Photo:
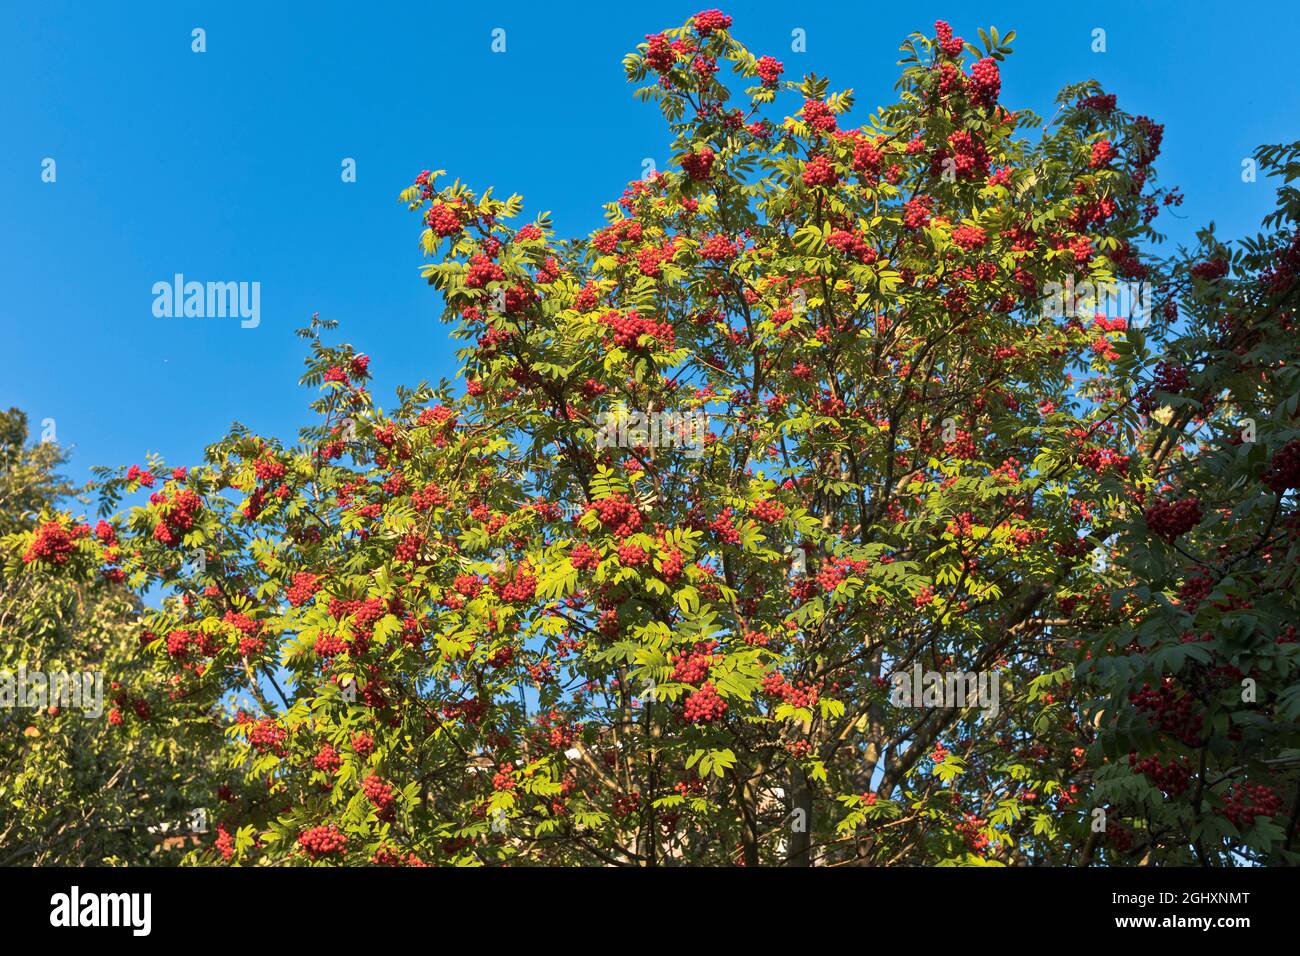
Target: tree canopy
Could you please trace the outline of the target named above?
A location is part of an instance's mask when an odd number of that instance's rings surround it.
[[[1292,863],[1297,857],[1297,592],[1300,467],[1296,327],[1300,146],[1261,148],[1256,159],[1284,182],[1262,235],[1229,245],[1207,229],[1195,247],[1159,257],[1158,212],[1181,201],[1156,175],[1163,129],[1088,81],[1063,89],[1050,120],[1000,100],[1015,33],[965,42],[943,23],[905,40],[895,103],[862,112],[853,92],[746,50],[717,10],[643,41],[623,62],[636,97],[663,112],[673,163],[630,184],[587,237],[563,237],[514,196],[426,170],[399,197],[419,217],[427,280],[458,343],[459,382],[418,383],[385,409],[370,389],[370,360],[316,316],[303,331],[313,420],[292,442],[234,427],[192,468],[149,462],[99,472],[100,523],[53,510],[52,453],[7,436],[0,506],[5,662],[106,668],[113,682],[104,727],[67,715],[62,750],[27,741],[7,759],[66,794],[40,796],[0,781],[7,816],[40,801],[159,824],[201,808],[213,825],[183,847],[194,863],[649,865]],[[173,761],[182,750],[195,756],[145,785],[84,792],[118,760]],[[146,863],[156,851],[126,837],[77,851]],[[102,751],[90,777],[68,780],[55,767]]]

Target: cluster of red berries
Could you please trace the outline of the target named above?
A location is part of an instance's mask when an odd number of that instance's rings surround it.
[[[1213,577],[1208,573],[1195,573],[1187,577],[1182,583],[1178,592],[1179,601],[1189,614],[1195,614],[1200,605],[1213,589],[1215,582]]]
[[[1092,239],[1086,235],[1080,235],[1070,240],[1067,246],[1073,254],[1077,264],[1082,264],[1087,263],[1092,256],[1093,252]]]
[[[403,866],[412,867],[427,867],[428,865],[413,851],[405,853],[396,848],[388,846],[382,846],[373,853],[370,859],[371,865],[393,867]]]
[[[1141,690],[1130,694],[1130,702],[1140,711],[1146,713],[1154,725],[1189,746],[1198,746],[1204,717],[1198,712],[1194,696],[1181,691],[1176,687],[1172,678],[1166,676],[1157,690],[1145,683]]]
[[[341,768],[342,758],[336,749],[327,743],[323,745],[314,756],[312,762],[315,769],[330,774],[336,773]]]
[[[784,69],[783,64],[770,56],[763,56],[758,59],[756,68],[764,86],[771,87],[776,86]]]
[[[996,61],[991,58],[984,58],[975,63],[971,68],[970,88],[972,92],[971,98],[973,103],[980,106],[991,107],[996,104],[1000,91],[1001,82],[999,69]]]
[[[981,227],[974,225],[960,225],[952,231],[952,240],[959,246],[968,251],[972,251],[981,247],[987,242],[987,234]]]
[[[1126,475],[1128,470],[1130,456],[1119,454],[1109,449],[1098,447],[1086,448],[1079,456],[1078,462],[1085,469],[1096,474],[1100,474],[1109,469],[1113,469],[1117,474]]]
[[[372,774],[363,779],[363,791],[365,795],[377,809],[380,819],[386,819],[392,815],[394,799],[394,794],[392,786],[376,775]]]
[[[781,700],[795,708],[808,709],[816,706],[819,700],[819,690],[813,685],[793,685],[788,683],[783,675],[773,670],[765,675],[762,684],[764,694]]]
[[[265,648],[266,644],[261,633],[261,625],[246,614],[241,614],[236,611],[226,611],[225,617],[220,620],[235,629],[239,636],[239,654],[243,657],[249,657],[253,654],[258,654]],[[204,643],[203,648],[205,654],[211,654],[216,653],[216,646],[212,645],[212,650],[208,650],[208,646]]]
[[[513,768],[509,763],[503,762],[495,772],[492,781],[494,790],[499,791],[507,791],[514,790],[517,784],[514,778]]]
[[[679,549],[672,549],[661,557],[659,573],[662,579],[670,583],[676,580],[681,574],[685,564],[685,557]]]
[[[960,459],[974,459],[977,453],[973,436],[969,431],[962,429],[955,429],[953,441],[944,441],[944,453],[948,456]]]
[[[723,234],[716,234],[706,238],[700,247],[700,256],[707,261],[718,263],[731,262],[737,255],[739,250],[736,242]]]
[[[944,97],[963,88],[965,81],[965,77],[959,67],[950,62],[943,62],[938,64],[937,71],[939,77],[938,88],[939,97]]]
[[[304,851],[313,859],[341,853],[347,846],[347,836],[339,831],[334,825],[320,826],[306,830],[299,835],[298,842]]]
[[[580,542],[573,547],[570,556],[570,561],[574,568],[581,570],[591,570],[598,566],[600,559],[600,554],[594,547],[585,542]]]
[[[988,836],[984,833],[982,829],[988,822],[972,813],[963,814],[963,818],[955,823],[954,829],[964,840],[973,853],[980,853],[988,847],[990,843]]]
[[[1108,140],[1103,139],[1096,142],[1092,145],[1089,162],[1089,167],[1095,169],[1105,167],[1116,154],[1115,146]]]
[[[1195,527],[1201,522],[1203,517],[1199,501],[1193,497],[1171,502],[1158,502],[1145,510],[1144,517],[1148,528],[1158,537],[1170,543],[1176,538]]]
[[[657,343],[670,347],[674,340],[674,330],[670,323],[659,323],[650,318],[641,316],[633,309],[623,316],[614,310],[602,316],[601,323],[613,333],[613,341],[616,346],[624,348],[639,348],[641,335],[647,336]]]
[[[918,229],[927,225],[931,218],[931,198],[923,195],[917,195],[907,202],[904,207],[904,225],[910,229]]]
[[[347,650],[347,646],[342,637],[333,634],[319,633],[316,638],[313,645],[314,652],[322,658],[331,658],[342,654]]]
[[[114,726],[121,726],[124,722],[123,709],[130,707],[141,720],[148,720],[152,714],[148,702],[142,699],[130,699],[118,682],[114,681],[110,686],[114,693],[111,699],[114,705],[108,715],[109,723]]]
[[[936,37],[943,55],[952,58],[958,57],[962,50],[964,45],[963,38],[954,36],[951,26],[946,21],[936,20],[935,25]]]
[[[1262,476],[1262,482],[1280,496],[1289,490],[1300,488],[1300,438],[1290,442],[1272,456]]]
[[[697,151],[689,152],[681,161],[681,165],[691,179],[697,181],[704,181],[710,177],[711,169],[715,159],[715,155],[712,149],[708,147],[703,147]]]
[[[931,172],[936,174],[943,171],[947,158],[952,159],[954,173],[957,179],[968,181],[978,181],[988,177],[990,166],[990,158],[983,141],[970,131],[960,130],[952,134],[948,140],[948,150],[937,150],[931,164]]]
[[[287,470],[284,464],[269,457],[260,457],[254,463],[254,471],[258,481],[264,483],[276,482],[283,478]]]
[[[590,503],[588,510],[594,511],[603,526],[619,538],[624,538],[639,531],[642,526],[642,517],[635,504],[623,495],[615,495]]]
[[[1190,269],[1192,277],[1207,281],[1213,281],[1226,275],[1228,271],[1228,263],[1222,259],[1215,259],[1196,264]]]
[[[662,266],[673,259],[676,252],[675,239],[671,238],[661,246],[647,245],[638,250],[635,254],[639,271],[644,275],[651,278],[660,278],[662,274]]]
[[[730,544],[738,544],[741,539],[740,533],[734,522],[732,509],[727,507],[709,523],[709,528],[722,542]]]
[[[284,745],[289,733],[273,719],[268,717],[254,722],[248,733],[249,744],[260,753],[273,753],[279,756],[284,756]]]
[[[1147,777],[1152,784],[1163,792],[1171,796],[1179,796],[1188,789],[1191,770],[1185,758],[1172,760],[1167,764],[1162,763],[1157,756],[1152,755],[1140,761],[1135,753],[1129,755],[1129,763],[1133,769]]]
[[[75,549],[77,541],[89,535],[91,531],[88,525],[74,525],[68,528],[58,521],[49,521],[39,526],[33,541],[24,552],[22,558],[25,563],[30,564],[39,561],[59,566],[65,564]]]
[[[471,599],[475,597],[481,592],[483,584],[482,580],[475,575],[471,574],[459,574],[454,578],[452,587],[458,593]]]
[[[1156,390],[1171,394],[1178,394],[1184,391],[1190,383],[1190,378],[1187,369],[1182,365],[1160,361],[1155,367],[1152,387]]]
[[[750,504],[750,512],[761,521],[772,523],[782,521],[785,516],[785,508],[778,502],[767,500],[760,500]]]
[[[1068,221],[1072,228],[1079,231],[1086,231],[1090,225],[1100,225],[1105,223],[1118,211],[1118,206],[1114,199],[1108,196],[1104,196],[1094,200],[1087,201],[1075,208]],[[1114,330],[1123,330],[1126,324],[1117,326]]]
[[[608,255],[615,253],[621,243],[636,244],[642,241],[643,229],[639,220],[630,218],[619,220],[597,231],[591,243],[603,254]],[[706,148],[701,151],[701,157],[711,163],[713,159],[712,151]],[[598,294],[597,290],[592,289],[593,298]],[[683,166],[687,165],[684,159]],[[587,288],[591,288],[590,282]],[[708,153],[707,157],[702,155]]]
[[[388,603],[382,598],[377,597],[364,600],[345,600],[332,596],[329,603],[329,611],[332,616],[341,621],[350,616],[360,629],[369,629],[389,610]]]
[[[685,720],[692,723],[706,723],[718,721],[724,716],[728,708],[726,703],[719,695],[711,682],[706,681],[701,687],[686,698],[684,714]]]
[[[817,584],[827,593],[831,592],[851,575],[864,575],[870,563],[865,560],[855,560],[846,558],[832,557],[822,565],[816,576]]]
[[[1106,832],[1106,842],[1120,853],[1127,853],[1133,847],[1133,830],[1120,823],[1109,823]]]
[[[1104,113],[1111,113],[1116,108],[1116,94],[1096,94],[1080,100],[1076,107],[1080,109],[1088,109]]]
[[[724,30],[730,27],[732,23],[732,18],[716,9],[709,9],[696,14],[691,20],[697,34],[701,36],[708,36],[717,30]]]
[[[480,253],[472,255],[465,279],[465,285],[470,288],[485,288],[489,282],[505,280],[505,274],[503,269],[485,255]]]
[[[588,282],[576,295],[574,299],[573,308],[580,312],[590,311],[597,306],[599,298],[599,290],[592,282]],[[482,383],[476,383],[480,388]]]
[[[672,680],[701,687],[707,681],[714,659],[712,652],[716,647],[716,642],[703,642],[687,653],[676,653],[670,656],[669,662],[673,664]]]
[[[661,73],[671,69],[676,59],[676,53],[673,46],[664,34],[646,34],[647,44],[646,60],[650,67]]]
[[[830,159],[824,155],[818,155],[805,163],[802,175],[803,184],[810,188],[821,186],[834,186],[838,181],[838,176]]]
[[[826,240],[827,244],[849,258],[868,264],[875,261],[878,257],[877,251],[869,245],[863,237],[856,233],[841,229],[832,231]],[[784,310],[791,313],[785,318],[793,317],[790,310]],[[778,319],[775,312],[772,319]]]
[[[299,572],[294,574],[291,585],[286,589],[286,598],[293,607],[299,607],[311,599],[319,589],[319,576],[306,572]]]
[[[506,576],[499,580],[494,576],[489,579],[500,600],[507,603],[524,602],[532,600],[536,592],[537,580],[527,565],[521,564],[515,570],[514,577]]]
[[[412,563],[416,560],[425,544],[425,536],[416,532],[412,532],[403,536],[394,550],[395,561]]]
[[[455,427],[457,416],[455,409],[438,404],[429,408],[423,409],[418,417],[417,424],[422,427],[430,427],[435,425],[444,430],[449,430]]]
[[[370,361],[369,356],[363,354],[361,355],[355,355],[349,359],[348,364],[347,372],[352,381],[360,383],[369,376],[368,368]]]
[[[438,237],[445,237],[455,235],[461,231],[462,223],[456,207],[445,203],[434,202],[425,214],[425,222]]]
[[[838,127],[835,115],[828,104],[822,100],[806,99],[802,111],[802,117],[809,127],[820,132],[832,132]]]
[[[547,744],[552,749],[561,751],[571,746],[577,736],[578,728],[571,724],[555,709],[538,714],[536,723]]]
[[[166,648],[168,655],[174,658],[181,658],[188,655],[192,636],[190,631],[178,629],[170,632],[166,639]]]
[[[1240,830],[1251,826],[1257,817],[1272,817],[1277,815],[1281,808],[1281,800],[1277,793],[1270,787],[1243,782],[1233,784],[1226,793],[1224,799],[1223,815]]]
[[[169,547],[175,544],[184,533],[192,529],[196,515],[202,504],[200,497],[190,489],[184,488],[175,492],[169,500],[165,494],[158,497],[157,503],[161,505],[160,518],[154,529],[153,536],[162,544]]]
[[[1258,281],[1272,294],[1277,294],[1289,288],[1300,268],[1300,233],[1295,233],[1292,238],[1290,245],[1282,251],[1275,261],[1274,265],[1261,271]]]
[[[956,538],[967,538],[973,536],[974,518],[972,512],[960,512],[946,523],[946,532]]]
[[[641,803],[641,795],[637,790],[629,794],[621,794],[615,797],[612,802],[611,809],[614,815],[621,818],[636,813]]]
[[[638,567],[646,563],[650,557],[647,551],[638,544],[631,542],[625,542],[618,547],[617,553],[620,564],[626,567]]]
[[[883,158],[877,144],[863,138],[855,139],[852,163],[853,169],[864,176],[869,181],[874,181],[878,175]]]
[[[220,647],[217,635],[211,632],[195,632],[179,629],[169,632],[166,642],[167,653],[174,658],[184,658],[192,654],[203,657],[211,657],[219,651]],[[229,620],[230,611],[226,615]]]
[[[417,510],[423,512],[445,505],[449,499],[445,492],[435,483],[431,482],[422,489],[415,491],[412,495],[412,502]]]
[[[220,824],[217,828],[217,834],[214,843],[214,849],[222,856],[223,860],[229,860],[233,858],[235,848],[233,838],[225,827]]]

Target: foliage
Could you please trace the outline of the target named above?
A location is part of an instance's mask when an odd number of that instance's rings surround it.
[[[213,787],[210,766],[221,760],[220,731],[211,714],[150,715],[166,688],[139,653],[137,620],[141,601],[121,581],[100,572],[106,546],[66,512],[51,510],[72,489],[56,474],[64,455],[52,441],[28,446],[26,416],[14,409],[0,416],[0,600],[0,674],[7,678],[9,698],[0,713],[0,864],[177,863],[185,846],[196,843],[189,809],[203,804]],[[34,698],[36,682],[76,674],[84,696]],[[109,718],[128,709],[137,719],[139,731],[119,731]],[[47,558],[28,560],[38,539],[54,543]]]
[[[1142,256],[1158,210],[1179,197],[1156,186],[1161,127],[1123,112],[1092,82],[1064,89],[1050,122],[998,102],[1013,33],[966,45],[943,24],[905,42],[897,102],[849,122],[856,98],[816,76],[784,81],[780,63],[748,52],[712,10],[639,46],[623,63],[638,97],[661,109],[672,137],[673,167],[631,184],[587,238],[560,239],[544,215],[522,223],[523,203],[426,171],[400,197],[423,221],[424,276],[444,302],[465,381],[402,389],[386,411],[369,391],[369,357],[325,340],[334,323],[312,318],[306,375],[317,420],[291,445],[235,427],[195,468],[103,471],[102,507],[153,493],[113,519],[114,550],[86,537],[76,548],[160,603],[139,615],[138,686],[157,701],[147,721],[120,707],[116,735],[178,740],[239,773],[205,798],[220,827],[191,862],[476,864],[993,864],[1120,862],[1294,862],[1295,802],[1295,497],[1281,450],[1295,439],[1295,193],[1287,186],[1269,233],[1230,254],[1207,232],[1201,248],[1165,264]],[[1050,291],[1135,283],[1151,295],[1142,319],[1050,307]],[[899,703],[896,677],[929,673],[991,678],[984,707],[938,697]],[[688,448],[643,424],[704,416],[709,434]],[[1297,151],[1272,149],[1260,161],[1294,179]],[[59,581],[81,572],[34,561],[25,573]],[[221,748],[202,736],[238,700]],[[636,413],[626,439],[610,443],[609,419]],[[1251,442],[1230,442],[1245,415],[1257,422]],[[1159,768],[1187,761],[1176,780]]]

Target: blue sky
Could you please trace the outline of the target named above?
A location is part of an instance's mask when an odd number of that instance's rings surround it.
[[[8,145],[0,154],[0,349],[0,407],[19,406],[36,422],[54,418],[59,442],[74,449],[69,474],[81,481],[95,464],[128,464],[160,452],[170,465],[189,464],[234,421],[290,439],[306,419],[309,394],[296,387],[303,351],[293,333],[314,311],[341,322],[340,336],[372,355],[378,395],[389,400],[394,385],[454,374],[454,356],[432,292],[419,278],[418,221],[395,197],[422,168],[442,168],[480,188],[524,194],[528,214],[549,209],[563,233],[586,233],[649,156],[664,165],[667,141],[657,110],[633,100],[619,61],[646,33],[679,24],[704,4],[512,4],[137,2],[128,5],[43,1],[0,9],[0,109]],[[1252,232],[1273,202],[1269,185],[1241,183],[1241,161],[1260,143],[1300,139],[1300,86],[1291,39],[1300,23],[1300,8],[1291,3],[1025,3],[869,4],[717,3],[736,19],[732,31],[756,53],[777,56],[792,76],[814,71],[856,91],[861,112],[891,100],[899,42],[942,16],[967,38],[981,25],[1017,30],[1016,53],[1003,69],[1003,103],[1047,113],[1057,88],[1095,77],[1129,110],[1166,124],[1160,181],[1181,186],[1187,198],[1177,215],[1159,220],[1176,241],[1213,219],[1225,237]],[[179,272],[194,280],[261,282],[261,325],[243,330],[235,319],[155,319],[151,287]],[[191,30],[205,29],[207,52],[191,52]],[[1092,30],[1106,29],[1107,52],[1091,52]],[[342,182],[342,159],[356,159],[357,182]],[[807,53],[792,53],[793,29],[806,30]],[[41,182],[43,159],[56,160],[57,182]],[[506,30],[506,53],[491,52],[493,29]]]

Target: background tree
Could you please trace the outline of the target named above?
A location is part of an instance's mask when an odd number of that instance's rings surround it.
[[[142,605],[112,566],[122,554],[108,523],[95,529],[54,508],[75,490],[56,473],[65,456],[53,441],[27,445],[27,416],[14,408],[0,415],[0,669],[10,694],[0,715],[0,865],[178,863],[193,826],[189,809],[206,803],[212,787],[210,768],[222,760],[220,728],[207,720],[155,715],[165,691],[139,655],[136,620]],[[25,674],[99,674],[103,708],[98,708],[91,693],[71,708],[52,698],[38,710],[18,698],[20,667]],[[121,726],[130,713],[131,729]]]
[[[1183,864],[1296,863],[1300,800],[1299,727],[1300,521],[1296,493],[1300,486],[1300,342],[1297,338],[1300,196],[1291,184],[1300,174],[1300,144],[1259,150],[1260,167],[1282,178],[1278,208],[1265,222],[1266,232],[1228,247],[1207,229],[1196,246],[1167,265],[1180,311],[1176,330],[1157,346],[1131,333],[1144,424],[1129,466],[1133,494],[1118,513],[1123,579],[1099,608],[1116,624],[1088,642],[1090,658],[1079,671],[1111,691],[1096,714],[1109,764],[1096,775],[1096,804],[1109,807],[1113,822],[1105,832],[1108,860]],[[1093,622],[1077,619],[1071,625],[1087,637]]]

